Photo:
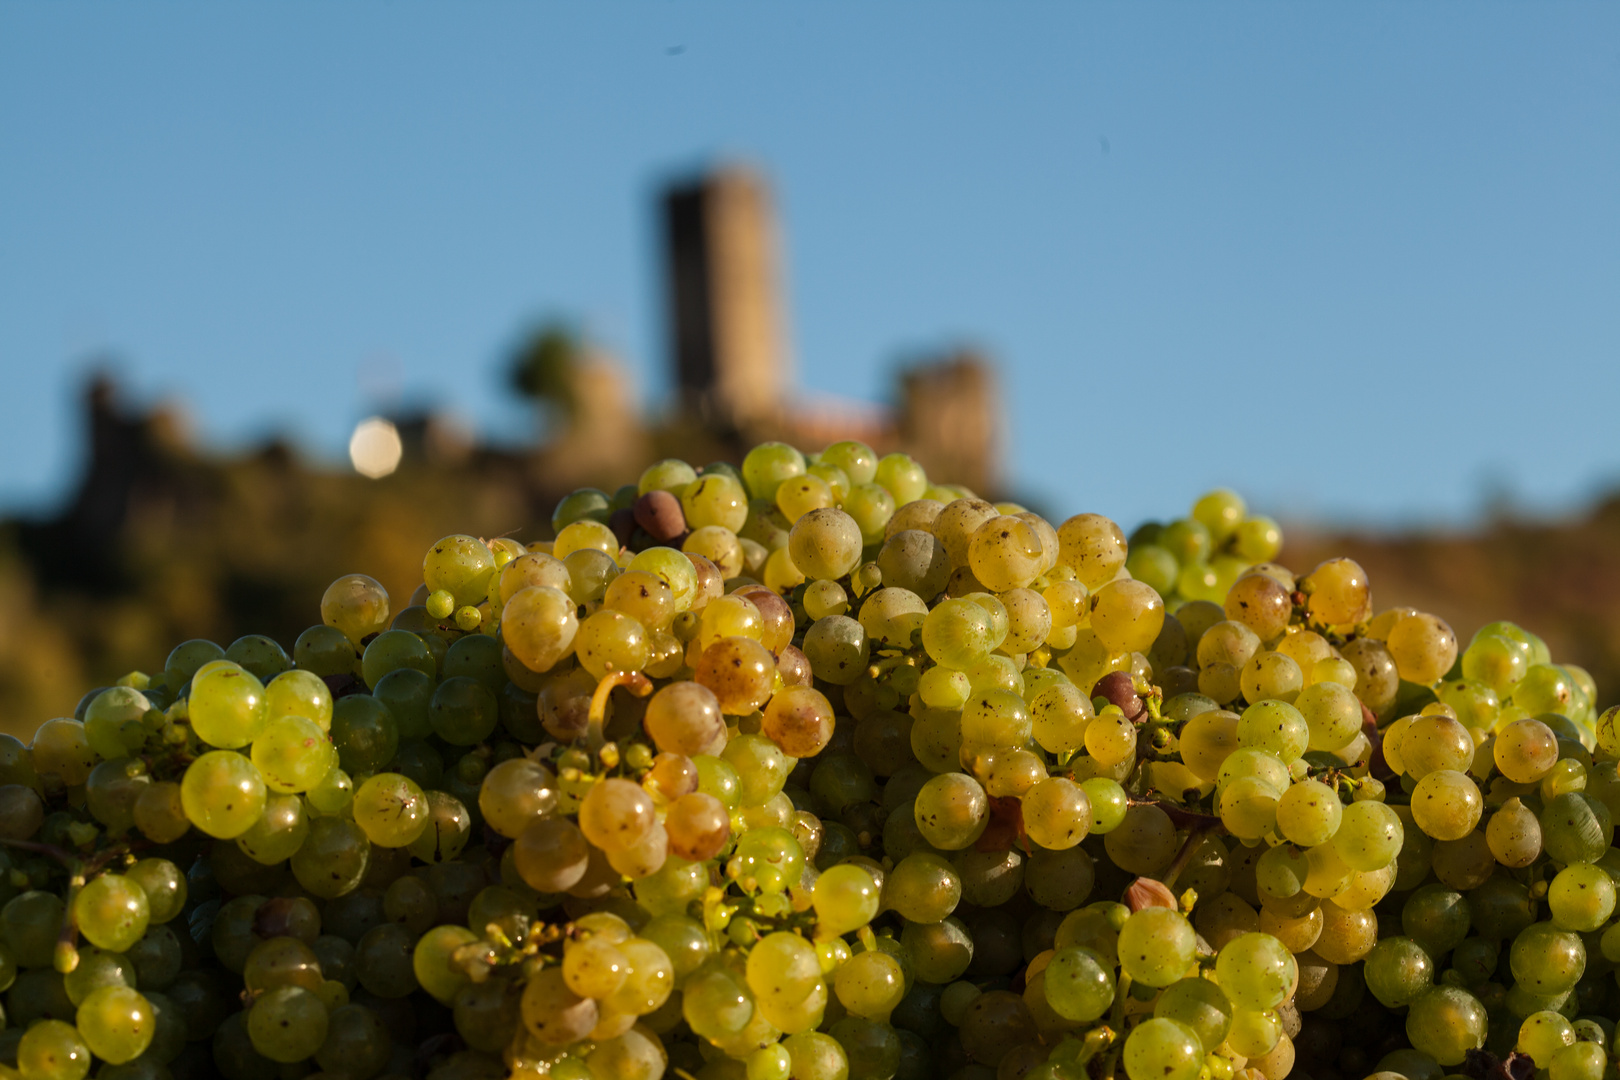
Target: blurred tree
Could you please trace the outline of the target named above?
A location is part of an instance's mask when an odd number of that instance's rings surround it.
[[[582,361],[583,347],[578,335],[570,328],[560,323],[550,323],[536,330],[515,352],[509,366],[509,383],[518,393],[533,400],[549,412],[554,423],[565,425],[573,418],[579,404],[576,398],[576,373]]]

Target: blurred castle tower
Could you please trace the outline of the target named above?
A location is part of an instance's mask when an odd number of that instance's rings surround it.
[[[663,199],[671,341],[677,385],[682,404],[711,425],[742,431],[779,418],[790,377],[780,276],[780,244],[768,187],[758,173],[733,165],[671,188]]]
[[[900,372],[898,409],[874,409],[869,405],[824,398],[813,403],[791,400],[791,372],[780,265],[781,244],[768,183],[754,170],[730,165],[669,188],[662,199],[670,346],[682,418],[743,449],[760,438],[781,438],[809,449],[841,438],[860,438],[882,452],[901,450],[914,455],[934,477],[992,494],[1001,489],[1002,418],[994,363],[976,351],[958,350],[908,365]]]
[[[897,432],[901,445],[924,466],[930,476],[968,487],[980,494],[998,493],[1000,485],[1002,411],[994,364],[975,350],[966,349],[907,367],[900,374],[900,401]]]

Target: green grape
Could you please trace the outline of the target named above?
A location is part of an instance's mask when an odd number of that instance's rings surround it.
[[[1544,1011],[1531,1014],[1525,1018],[1519,1029],[1516,1049],[1530,1056],[1537,1062],[1551,1062],[1558,1053],[1576,1042],[1576,1034],[1573,1026],[1568,1019],[1556,1012]]]
[[[845,1080],[849,1075],[849,1061],[841,1044],[830,1035],[817,1031],[806,1031],[788,1036],[781,1045],[789,1054],[792,1066],[791,1075],[797,1080]]]
[[[750,1054],[746,1060],[746,1080],[788,1080],[792,1073],[792,1058],[786,1048],[780,1044],[762,1047]]]
[[[1297,976],[1296,964],[1287,947],[1273,936],[1263,933],[1245,933],[1227,943],[1218,953],[1216,970],[1222,989],[1237,1008],[1259,1011],[1276,1007],[1285,999]]]
[[[220,839],[231,839],[247,831],[262,815],[266,800],[266,788],[263,780],[249,758],[232,750],[215,750],[202,755],[189,765],[181,781],[181,796],[186,815],[203,832]]]
[[[1279,1042],[1283,1034],[1281,1023],[1275,1011],[1235,1010],[1227,1038],[1227,1045],[1244,1056],[1258,1058],[1270,1052]]]
[[[793,759],[787,757],[775,743],[763,735],[739,735],[729,740],[720,757],[735,768],[739,778],[738,801],[744,807],[762,805],[781,790],[793,765]]]
[[[604,1077],[610,1080],[657,1080],[664,1075],[669,1058],[654,1034],[641,1028],[632,1028],[621,1035],[601,1041],[586,1055],[586,1063],[592,1077]]]
[[[964,745],[983,748],[1011,747],[1023,747],[1032,737],[1032,716],[1022,697],[1007,689],[991,689],[976,692],[970,697],[962,711],[960,728]]]
[[[1244,559],[1263,563],[1275,558],[1282,548],[1282,533],[1276,522],[1269,518],[1261,516],[1248,518],[1239,524],[1234,531],[1232,541],[1237,554]]]
[[[115,1065],[129,1062],[142,1054],[151,1043],[155,1032],[156,1022],[150,1003],[135,990],[125,986],[104,986],[90,993],[78,1007],[75,1024],[85,1043],[96,1057]]]
[[[360,883],[370,858],[370,843],[362,829],[352,821],[337,817],[319,817],[310,822],[309,836],[291,859],[291,867],[299,883],[312,895],[325,899],[331,899],[353,891]]]
[[[609,778],[599,782],[590,789],[579,809],[579,825],[588,841],[605,850],[619,850],[633,846],[645,838],[655,823],[655,807],[652,799],[639,784],[619,778]]]
[[[811,625],[804,638],[803,649],[817,677],[835,685],[848,686],[865,674],[870,648],[866,630],[854,619],[842,615],[824,617]]]
[[[1574,987],[1586,969],[1586,949],[1578,934],[1559,929],[1549,922],[1539,922],[1525,928],[1515,936],[1510,953],[1511,970],[1515,979],[1526,990],[1543,995],[1559,994]]]
[[[365,990],[382,998],[393,999],[405,998],[419,988],[419,982],[413,965],[413,950],[417,943],[417,934],[405,926],[395,923],[385,922],[366,931],[359,941],[355,953],[355,967],[360,984]]]
[[[504,604],[501,616],[501,635],[505,645],[526,669],[533,672],[547,672],[572,651],[579,626],[575,601],[561,589],[545,586],[529,586],[516,591]]]
[[[1487,1020],[1486,1010],[1474,997],[1462,989],[1450,986],[1440,986],[1425,992],[1412,1002],[1406,1018],[1406,1033],[1414,1048],[1428,1055],[1443,1066],[1454,1066],[1462,1063],[1468,1051],[1484,1046]]]
[[[293,656],[297,669],[318,677],[359,675],[359,657],[356,644],[337,628],[318,624],[307,629],[300,635],[295,643]]]
[[[193,680],[189,700],[189,717],[192,727],[204,742],[222,749],[235,749],[249,745],[263,730],[268,716],[264,685],[248,671],[232,666],[200,672]]]
[[[1234,836],[1247,840],[1258,840],[1277,827],[1276,815],[1279,797],[1276,789],[1264,780],[1254,776],[1244,776],[1227,783],[1220,795],[1219,808],[1222,822]]]
[[[1062,850],[1073,847],[1086,837],[1092,817],[1092,810],[1086,792],[1081,786],[1060,776],[1039,781],[1022,793],[1022,818],[1030,839],[1045,849]]]
[[[471,816],[462,802],[452,795],[439,791],[429,791],[426,795],[428,806],[428,823],[421,833],[406,846],[411,854],[425,863],[436,864],[455,859],[465,847],[471,836],[473,824]]]
[[[292,662],[280,645],[272,639],[262,635],[250,634],[239,638],[227,648],[224,658],[234,662],[263,681],[272,679],[291,668]]]
[[[133,757],[100,762],[92,771],[85,788],[86,807],[94,818],[114,834],[126,832],[134,823],[134,805],[151,780],[144,762]],[[13,786],[24,805],[13,808],[0,808],[0,816],[25,820],[31,815],[40,815],[42,808],[31,790]],[[33,828],[19,825],[20,833],[32,834]]]
[[[1057,949],[1044,970],[1044,989],[1047,1002],[1058,1015],[1069,1020],[1088,1023],[1102,1017],[1111,1007],[1116,995],[1111,963],[1092,949],[1076,944]]]
[[[1457,840],[1470,834],[1478,823],[1483,811],[1483,801],[1477,786],[1466,773],[1449,770],[1437,770],[1420,779],[1412,793],[1412,813],[1415,821],[1425,834],[1437,840]]]
[[[691,759],[698,772],[700,793],[713,797],[729,810],[738,808],[741,782],[734,767],[722,758],[700,753]]]
[[[164,666],[164,682],[175,691],[184,687],[198,670],[208,663],[226,658],[224,650],[214,642],[203,639],[192,639],[177,646],[169,653]]]
[[[375,772],[384,767],[397,751],[399,736],[397,724],[385,706],[375,698],[364,695],[350,695],[338,700],[335,706],[331,734],[342,768],[351,774]]]
[[[415,782],[397,773],[379,773],[369,778],[356,790],[353,801],[353,819],[365,832],[368,839],[378,847],[391,848],[404,847],[417,839],[429,824],[429,810],[426,796]]]
[[[27,1029],[16,1046],[17,1063],[22,1076],[30,1080],[81,1080],[88,1075],[91,1063],[91,1051],[75,1026],[55,1019],[37,1021]]]
[[[1238,730],[1241,720],[1235,713],[1219,709],[1211,709],[1188,718],[1182,728],[1179,740],[1182,759],[1188,768],[1198,779],[1206,782],[1215,780],[1224,761],[1239,745]]]
[[[1401,851],[1406,832],[1397,813],[1381,802],[1359,801],[1343,807],[1338,828],[1333,837],[1333,845],[1346,864],[1359,871],[1377,870],[1389,864]]]
[[[694,1032],[707,1039],[725,1038],[742,1030],[754,1015],[754,1001],[741,976],[723,965],[711,962],[692,975],[685,985],[683,996],[683,1016]]]
[[[300,715],[283,715],[270,720],[252,744],[250,756],[269,790],[283,793],[307,791],[321,780],[333,766],[335,757],[331,743],[318,723]]]
[[[313,992],[319,988],[324,979],[317,956],[309,946],[297,938],[282,936],[271,938],[254,947],[244,962],[242,972],[244,984],[251,991],[265,991],[285,986],[300,986]]]
[[[812,893],[812,900],[818,923],[825,932],[837,935],[846,934],[870,923],[880,909],[880,888],[867,871],[858,865],[842,864],[830,868],[818,877]]]
[[[1361,703],[1350,689],[1333,682],[1317,682],[1303,689],[1293,703],[1306,723],[1309,733],[1308,747],[1312,750],[1334,751],[1343,747],[1361,732],[1362,722]]]
[[[113,952],[124,952],[146,933],[150,917],[148,899],[138,883],[122,875],[104,872],[80,890],[74,900],[73,913],[80,930],[96,947]]]
[[[1364,962],[1364,975],[1368,990],[1387,1008],[1396,1008],[1408,1005],[1434,985],[1435,966],[1427,951],[1415,941],[1404,937],[1392,937],[1378,941]]]
[[[799,882],[805,863],[803,850],[791,832],[779,827],[763,827],[749,830],[739,836],[733,854],[726,867],[728,875],[746,884],[750,879],[756,887],[768,893],[780,893]]]
[[[901,938],[907,973],[912,977],[936,985],[948,983],[962,975],[971,963],[974,949],[973,939],[965,924],[953,916],[935,923],[908,922],[902,931]]]
[[[1105,767],[1120,764],[1135,754],[1137,734],[1135,726],[1114,707],[1103,709],[1085,730],[1085,742],[1086,750],[1094,760]]]
[[[1220,986],[1208,979],[1194,977],[1181,979],[1167,987],[1159,996],[1154,1006],[1154,1016],[1183,1023],[1198,1035],[1201,1047],[1218,1048],[1225,1040],[1230,1029],[1235,1011],[1232,1003]],[[1050,967],[1047,986],[1051,985]]]
[[[1127,815],[1128,801],[1125,791],[1115,780],[1105,777],[1092,777],[1082,782],[1081,787],[1087,796],[1092,814],[1090,832],[1099,835],[1111,833],[1123,823]]]
[[[134,984],[151,990],[167,988],[181,972],[182,954],[178,937],[167,926],[149,925],[148,933],[125,954],[125,958],[134,965],[138,978]]]
[[[1287,766],[1272,753],[1262,750],[1245,747],[1234,751],[1227,756],[1216,777],[1216,794],[1223,794],[1225,789],[1232,781],[1247,777],[1259,779],[1279,795],[1291,784],[1291,777]]]
[[[76,720],[65,718],[47,720],[35,733],[30,748],[30,757],[39,777],[57,777],[65,787],[84,784],[96,762],[96,753],[89,745],[84,726]]]
[[[401,670],[415,670],[430,678],[437,677],[438,665],[424,637],[405,629],[388,629],[373,639],[366,646],[361,663],[361,674],[367,686],[375,689],[383,679],[393,672]]]
[[[451,964],[452,954],[463,945],[479,940],[477,936],[462,926],[439,926],[429,931],[416,943],[412,964],[417,979],[423,988],[440,1001],[448,1003],[453,1000],[457,991],[470,982],[469,977]]]
[[[690,464],[678,459],[665,459],[647,467],[641,474],[636,486],[639,494],[644,495],[653,491],[664,491],[679,494],[689,485],[697,481],[697,472]]]
[[[1334,836],[1341,826],[1343,807],[1333,789],[1318,781],[1308,779],[1292,785],[1284,791],[1276,806],[1275,815],[1278,828],[1287,839],[1302,846],[1311,847],[1325,843]]]
[[[741,482],[731,475],[718,473],[704,475],[686,488],[680,495],[680,501],[687,526],[694,529],[717,525],[736,533],[745,525],[748,511],[748,495]]]
[[[563,497],[557,504],[552,514],[551,525],[554,534],[578,520],[594,520],[605,524],[611,511],[610,498],[607,493],[595,488],[581,488]]]
[[[1132,578],[1142,582],[1162,594],[1174,593],[1180,567],[1174,555],[1157,544],[1140,544],[1131,547],[1125,565]]]
[[[863,544],[879,544],[885,537],[886,527],[896,510],[896,502],[888,490],[874,483],[856,483],[842,502],[841,508],[855,523],[860,532]]]
[[[951,864],[939,856],[919,851],[907,856],[894,866],[885,879],[882,888],[883,905],[894,910],[904,918],[913,922],[930,923],[938,922],[954,911],[961,898],[961,879]]]
[[[775,688],[777,673],[775,659],[769,651],[757,641],[742,637],[726,637],[705,648],[696,666],[694,679],[714,693],[724,714],[738,716],[747,716],[762,708],[768,701]]]
[[[1091,701],[1080,689],[1069,682],[1065,681],[1051,686],[1034,695],[1030,702],[1031,734],[1041,748],[1054,755],[1081,749],[1084,745],[1084,732],[1095,715]]]
[[[942,850],[959,850],[970,846],[982,835],[989,822],[989,808],[988,797],[979,783],[971,777],[958,773],[947,773],[931,778],[919,792],[915,801],[915,819],[918,828],[929,843]]]
[[[63,988],[72,1004],[77,1007],[94,991],[106,986],[119,986],[133,988],[137,985],[136,965],[122,954],[92,947],[80,950],[78,966],[63,976]],[[14,964],[11,975],[15,976]]]
[[[1557,873],[1548,887],[1547,901],[1553,924],[1561,929],[1592,933],[1607,923],[1616,906],[1616,888],[1607,870],[1590,864],[1572,864]]]
[[[389,597],[381,585],[372,578],[357,573],[337,578],[327,589],[320,603],[322,619],[325,625],[338,630],[357,646],[364,638],[385,628],[389,617]]]
[[[1610,813],[1604,804],[1582,792],[1568,792],[1547,800],[1539,816],[1543,845],[1547,855],[1557,862],[1565,864],[1595,862],[1604,854],[1613,841],[1614,830]]]
[[[1600,1080],[1605,1075],[1607,1063],[1603,1046],[1590,1042],[1582,1041],[1559,1052],[1552,1058],[1549,1070],[1552,1080]]]
[[[995,689],[1004,690],[1022,698],[1026,689],[1015,661],[1004,655],[994,654],[973,662],[964,673],[968,678],[971,692],[980,693]]]
[[[112,687],[97,694],[86,711],[82,731],[90,749],[104,759],[115,759],[130,756],[139,752],[149,733],[145,720],[152,707],[147,697],[139,691],[129,687]]]
[[[904,648],[910,646],[913,635],[921,629],[928,611],[926,604],[918,595],[902,588],[884,587],[867,597],[860,610],[859,621],[870,639],[891,647]]]
[[[819,456],[820,462],[837,468],[844,472],[852,484],[872,483],[876,477],[879,461],[874,451],[864,443],[852,439],[830,444]]]
[[[443,590],[451,593],[458,605],[476,603],[487,595],[489,579],[496,571],[494,553],[481,541],[463,534],[444,537],[430,549],[424,558],[423,571],[424,582],[430,592]],[[569,529],[592,524],[582,522],[566,526],[559,538]]]
[[[1105,851],[1115,865],[1129,873],[1152,877],[1168,866],[1174,857],[1177,847],[1174,825],[1162,809],[1153,804],[1128,805],[1121,823],[1106,834],[1104,840]]]
[[[1123,1055],[1128,1080],[1195,1080],[1202,1066],[1204,1051],[1196,1032],[1186,1024],[1170,1019],[1156,1017],[1139,1023],[1126,1038]]]
[[[927,477],[921,465],[904,453],[890,453],[879,459],[872,481],[889,491],[897,504],[901,506],[923,497],[928,485]]]
[[[847,1061],[846,1072],[853,1080],[862,1080],[895,1075],[900,1066],[903,1053],[900,1037],[895,1029],[886,1024],[851,1016],[846,1016],[830,1025],[828,1033],[842,1051],[838,1060],[841,1065]],[[796,1067],[792,1075],[800,1075]]]
[[[265,706],[267,722],[286,716],[299,716],[314,722],[323,732],[330,729],[333,705],[332,695],[324,680],[312,671],[293,669],[277,674],[265,684]]]
[[[793,520],[786,549],[795,567],[808,578],[834,581],[847,575],[860,563],[864,531],[859,522],[843,509],[825,505],[809,509]]]
[[[1145,583],[1128,580],[1119,580],[1101,586],[1093,595],[1091,623],[1098,636],[1111,651],[1144,652],[1152,646],[1164,624],[1165,616],[1164,604],[1157,591]]]
[[[320,814],[330,816],[342,813],[352,804],[354,785],[349,775],[340,768],[332,767],[318,783],[307,792],[306,796],[311,806]]]
[[[247,1028],[254,1049],[273,1061],[289,1063],[301,1061],[315,1054],[326,1040],[329,1027],[328,1009],[314,993],[299,986],[283,986],[270,991],[255,1001],[248,1013]]]
[[[1145,908],[1131,915],[1119,932],[1118,951],[1121,969],[1134,980],[1150,986],[1165,987],[1183,977],[1194,956],[1196,948],[1196,935],[1192,927],[1181,913],[1165,908]]]
[[[805,474],[806,468],[804,456],[795,448],[783,442],[763,442],[752,448],[745,456],[740,469],[741,477],[753,498],[773,499],[778,486],[785,480]]]
[[[315,1055],[315,1060],[322,1069],[341,1075],[371,1076],[381,1072],[387,1064],[391,1050],[389,1031],[377,1013],[362,1005],[350,1004],[333,1009],[329,1014],[327,1038]]]

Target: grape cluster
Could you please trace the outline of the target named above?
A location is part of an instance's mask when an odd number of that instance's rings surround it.
[[[1620,713],[1596,714],[1592,680],[1517,625],[1489,623],[1463,648],[1443,619],[1409,608],[1376,610],[1363,568],[1336,558],[1299,577],[1280,564],[1281,531],[1226,490],[1204,496],[1186,517],[1125,534],[1108,518],[1083,513],[1060,523],[932,481],[911,458],[841,441],[814,455],[766,442],[735,466],[659,462],[616,493],[578,490],[556,507],[552,542],[448,536],[425,553],[422,584],[398,612],[380,584],[358,573],[334,581],[290,654],[268,637],[178,645],[155,676],[134,672],[39,728],[31,746],[0,736],[0,1075],[46,1080],[181,1078],[696,1080],[1285,1080],[1438,1080],[1451,1076],[1610,1080],[1620,952],[1613,817],[1620,809]]]

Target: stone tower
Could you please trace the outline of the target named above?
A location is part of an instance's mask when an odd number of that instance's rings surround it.
[[[790,374],[783,309],[779,241],[768,184],[751,169],[725,167],[669,189],[663,200],[671,347],[680,402],[711,426],[740,431],[776,422],[782,414]]]
[[[900,399],[897,423],[899,440],[904,449],[924,465],[930,476],[965,485],[981,495],[998,493],[1002,486],[1001,468],[1003,421],[995,365],[975,350],[964,350],[905,367],[900,374]]]

